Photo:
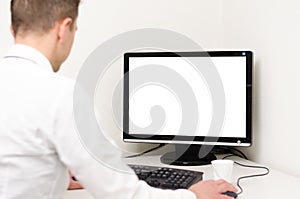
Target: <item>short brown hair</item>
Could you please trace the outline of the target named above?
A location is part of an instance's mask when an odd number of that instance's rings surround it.
[[[78,7],[80,3],[80,0],[11,0],[11,13],[12,27],[15,34],[17,34],[20,30],[23,34],[28,31],[35,31],[40,33],[44,33],[48,31],[53,28],[56,22],[62,19],[69,17],[75,20],[78,15]]]

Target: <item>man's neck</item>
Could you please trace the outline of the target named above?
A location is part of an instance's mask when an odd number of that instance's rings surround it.
[[[59,68],[57,63],[56,62],[54,53],[55,51],[55,45],[54,41],[55,41],[52,35],[53,34],[46,34],[41,36],[39,35],[32,34],[29,36],[16,36],[15,39],[15,44],[21,44],[29,46],[37,50],[43,54],[49,61],[53,69],[53,71],[57,71],[58,69]]]

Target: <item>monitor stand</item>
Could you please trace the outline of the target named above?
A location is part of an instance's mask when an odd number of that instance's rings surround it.
[[[212,150],[213,146],[198,145],[175,145],[175,151],[167,153],[163,155],[162,155],[160,159],[162,163],[172,165],[185,166],[189,166],[206,165],[211,163],[211,161],[217,159],[215,155],[214,154],[210,152]],[[201,148],[201,152],[200,154],[200,150]]]

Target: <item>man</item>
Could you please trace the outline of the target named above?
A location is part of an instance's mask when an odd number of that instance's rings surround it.
[[[0,198],[6,199],[19,198],[25,199],[40,198],[60,198],[68,186],[69,180],[67,168],[71,171],[87,190],[96,198],[172,198],[227,199],[231,198],[220,193],[237,190],[225,181],[203,181],[194,185],[188,190],[162,190],[149,187],[145,182],[139,181],[135,175],[118,172],[97,162],[82,146],[76,132],[72,113],[73,109],[72,101],[73,87],[73,82],[52,73],[58,71],[61,65],[69,55],[77,27],[76,22],[80,0],[11,0],[12,26],[11,30],[15,40],[15,44],[0,62],[0,89],[1,93],[0,106]]]

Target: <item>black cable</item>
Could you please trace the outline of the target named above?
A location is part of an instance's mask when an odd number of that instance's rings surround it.
[[[213,151],[216,154],[233,154],[244,159],[248,160],[247,156],[241,151],[238,149],[231,147],[222,146],[218,146],[218,148],[214,148]]]
[[[153,148],[145,151],[141,153],[133,155],[127,156],[124,158],[131,158],[138,157],[153,151],[158,149],[166,145],[164,144],[159,144],[159,146]]]
[[[269,168],[265,167],[266,166],[261,166],[247,165],[240,163],[236,161],[234,161],[234,163],[240,166],[249,168],[260,169],[265,169],[266,171],[265,173],[250,175],[242,176],[237,179],[237,186],[239,187],[240,191],[240,192],[236,194],[241,195],[239,194],[243,193],[243,189],[241,185],[240,186],[240,181],[244,179],[256,177],[260,177],[263,176],[268,175],[270,171]],[[225,159],[229,157],[236,156],[240,157],[239,155],[231,154],[233,155],[228,155],[222,158],[223,159]]]
[[[223,159],[227,159],[225,158],[236,156],[242,158],[242,157],[236,154],[229,154],[231,155],[227,155],[222,158]]]
[[[242,164],[238,162],[234,161],[234,163],[239,165],[240,166],[246,167],[249,168],[261,169],[265,169],[266,171],[265,173],[250,175],[239,177],[237,181],[237,186],[239,187],[240,191],[238,194],[238,195],[242,193],[243,191],[243,190],[240,184],[240,180],[248,178],[259,177],[263,176],[268,175],[270,171],[269,172],[269,168],[262,166],[255,166]]]
[[[241,151],[239,149],[233,148],[228,149],[232,152],[233,151],[235,151],[239,153],[240,155],[241,153],[241,155],[244,159],[248,160],[247,156]]]

